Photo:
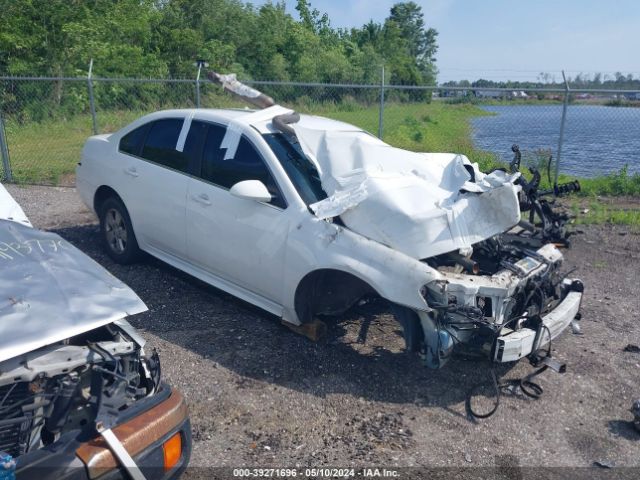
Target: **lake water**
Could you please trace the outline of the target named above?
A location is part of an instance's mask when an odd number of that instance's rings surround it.
[[[561,157],[560,172],[587,177],[619,171],[627,163],[631,172],[640,172],[640,108],[596,106],[590,105],[570,105],[567,110],[564,138]],[[552,151],[555,160],[557,151],[562,110],[562,105],[514,105],[512,106],[482,106],[486,110],[497,114],[493,116],[476,117],[472,121],[474,142],[477,147],[500,155],[503,160],[509,161],[513,156],[511,149],[512,144],[517,143],[523,152],[541,149]]]

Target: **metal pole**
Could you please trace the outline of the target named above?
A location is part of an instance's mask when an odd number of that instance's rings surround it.
[[[0,115],[0,155],[2,156],[3,170],[4,174],[3,179],[8,182],[12,182],[13,180],[10,162],[9,156],[8,145],[7,143],[4,125],[1,114]]]
[[[559,140],[558,145],[556,160],[554,180],[554,187],[558,185],[559,168],[561,157],[566,117],[567,110],[569,98],[569,86],[563,69],[562,74],[565,86],[565,92],[561,119]]]
[[[98,134],[98,130],[96,114],[94,95],[93,90],[92,79],[92,75],[93,59],[90,60],[88,75],[87,78],[90,109],[92,118],[93,134],[96,135]]]
[[[379,117],[379,121],[378,136],[381,140],[383,136],[384,107],[385,71],[384,65],[382,65],[381,70],[380,98]]]
[[[198,69],[197,68],[196,87],[196,107],[199,108],[201,107],[200,92],[200,78],[202,65],[202,61],[197,63]]]

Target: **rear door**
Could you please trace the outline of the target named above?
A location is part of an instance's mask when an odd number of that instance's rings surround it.
[[[174,117],[157,120],[140,128],[141,133],[132,132],[122,139],[120,145],[120,153],[123,159],[122,181],[118,189],[130,214],[138,242],[142,248],[153,253],[162,253],[181,258],[185,257],[186,244],[185,223],[185,204],[190,170],[193,166],[190,156],[189,147],[181,136],[185,122],[185,117]],[[128,135],[143,135],[144,139],[138,147],[129,147]]]
[[[232,159],[224,159],[225,149],[219,148],[227,130],[224,126],[208,123],[203,152],[201,169],[189,182],[187,204],[187,248],[190,260],[194,265],[280,305],[282,300],[282,277],[289,224],[286,212],[286,202],[268,166],[258,149],[244,134]],[[228,192],[234,184],[244,180],[261,180],[273,196],[272,201],[264,203],[235,197]]]

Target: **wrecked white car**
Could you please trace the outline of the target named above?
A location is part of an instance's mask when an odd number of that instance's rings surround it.
[[[77,171],[77,188],[85,203],[99,215],[104,246],[115,262],[133,262],[142,250],[194,276],[277,315],[303,332],[320,315],[341,314],[365,296],[375,295],[387,300],[403,329],[408,350],[420,353],[428,367],[440,368],[456,349],[474,351],[499,362],[510,362],[532,354],[562,332],[579,312],[583,284],[561,274],[562,253],[551,243],[530,250],[502,240],[501,235],[520,222],[517,176],[498,171],[485,175],[463,155],[442,153],[414,153],[393,147],[354,126],[322,117],[299,115],[229,77],[219,77],[226,88],[264,108],[256,111],[199,109],[161,111],[141,118],[114,134],[93,136],[86,142]]]
[[[0,379],[0,478],[61,478],[70,479],[105,478],[178,478],[186,466],[191,452],[191,437],[187,406],[180,392],[161,382],[159,360],[155,351],[144,351],[144,341],[124,318],[148,309],[132,290],[58,235],[33,228],[22,209],[0,184]]]

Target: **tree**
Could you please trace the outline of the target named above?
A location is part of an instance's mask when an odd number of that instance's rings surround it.
[[[410,2],[397,3],[391,8],[389,19],[397,24],[403,37],[407,42],[409,54],[416,59],[417,64],[420,70],[427,76],[434,76],[436,72],[435,67],[435,56],[437,52],[437,32],[434,28],[425,29],[424,15],[421,7],[411,0]]]

